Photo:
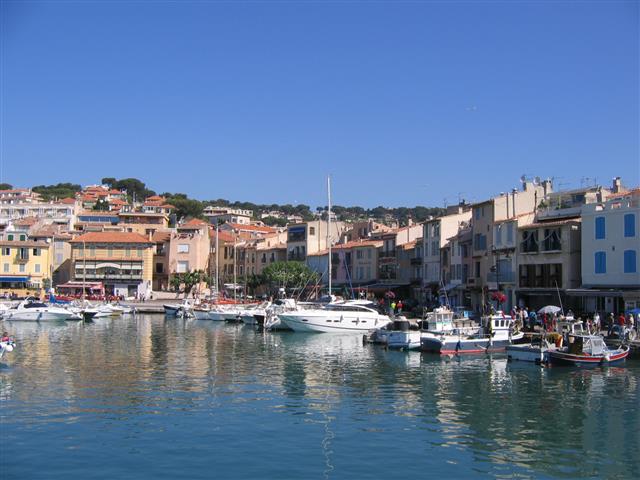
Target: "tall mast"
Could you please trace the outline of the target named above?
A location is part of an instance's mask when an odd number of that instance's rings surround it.
[[[215,261],[215,298],[218,302],[219,292],[219,266],[218,268],[219,260],[219,229],[218,218],[216,217],[215,230],[216,235],[215,238],[215,256],[216,254]]]
[[[328,204],[327,227],[327,233],[328,255],[328,278],[329,298],[331,298],[332,288],[332,253],[331,230],[331,189],[330,176],[328,176],[327,179]]]

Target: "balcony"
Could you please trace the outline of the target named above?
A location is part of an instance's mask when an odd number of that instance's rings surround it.
[[[306,255],[302,254],[299,254],[289,253],[287,258],[288,258],[289,261],[305,261],[306,259]]]
[[[410,264],[413,266],[418,266],[422,265],[423,262],[422,257],[415,257],[410,259]]]
[[[19,255],[15,257],[15,263],[18,264],[27,264],[29,260],[29,255],[23,256],[19,256]]]
[[[395,258],[396,256],[396,251],[394,250],[392,251],[381,251],[379,254],[379,258]]]

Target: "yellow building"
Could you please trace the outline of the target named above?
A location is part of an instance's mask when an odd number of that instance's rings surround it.
[[[137,233],[121,232],[90,232],[77,237],[70,242],[72,246],[72,276],[74,282],[103,282],[106,295],[120,295],[127,297],[138,295],[146,296],[150,293],[153,273],[153,242],[146,237]]]
[[[0,241],[0,261],[1,265],[0,276],[0,295],[8,293],[20,296],[34,295],[39,296],[50,283],[50,259],[50,245],[45,242],[27,240],[25,234],[7,235],[8,240]]]

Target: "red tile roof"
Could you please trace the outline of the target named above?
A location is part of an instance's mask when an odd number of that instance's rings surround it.
[[[81,242],[90,243],[142,243],[147,244],[151,243],[148,238],[137,233],[125,232],[88,232],[73,239],[70,243],[83,243]]]
[[[362,247],[373,247],[377,248],[382,246],[384,242],[380,241],[366,240],[368,241],[353,241],[342,244],[334,245],[331,249],[348,249]]]
[[[157,231],[153,234],[152,239],[153,243],[161,243],[170,241],[171,237],[171,232],[167,232]]]
[[[271,233],[278,231],[271,227],[263,226],[251,225],[232,223],[227,223],[228,226],[235,230],[254,231],[254,232]]]
[[[200,219],[194,218],[187,222],[180,226],[183,227],[199,227],[207,224],[208,223]]]
[[[59,203],[66,204],[75,204],[76,200],[73,198],[65,198],[61,200],[60,199]]]
[[[221,231],[219,229],[218,236],[219,234],[218,239],[219,241],[228,242],[230,243],[236,241],[236,240],[235,236],[227,232]],[[215,235],[216,237],[215,229],[211,229],[210,233],[211,241],[211,242],[215,242]]]

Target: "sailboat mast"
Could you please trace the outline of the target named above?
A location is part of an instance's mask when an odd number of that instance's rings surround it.
[[[327,233],[328,255],[328,280],[329,296],[331,299],[332,287],[332,253],[331,230],[331,189],[330,176],[328,176],[327,179],[328,204],[327,225]]]

